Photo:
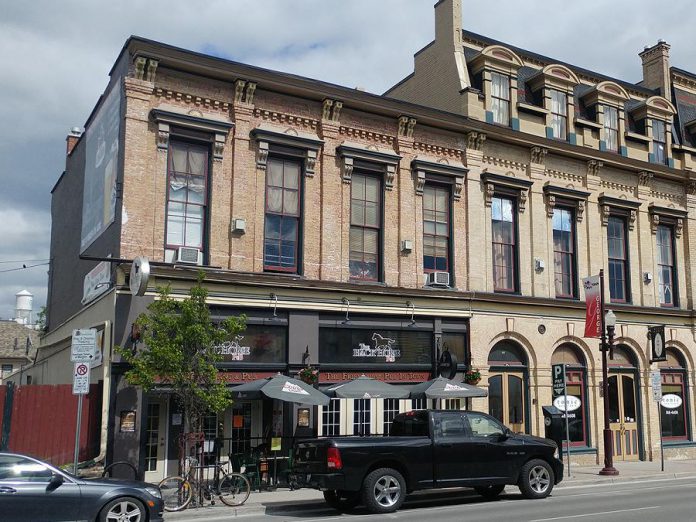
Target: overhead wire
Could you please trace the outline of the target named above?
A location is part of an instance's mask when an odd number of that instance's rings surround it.
[[[51,264],[48,262],[44,262],[46,263],[42,263],[31,265],[25,265],[21,267],[15,268],[10,269],[0,270],[0,273],[4,273],[11,272],[28,269],[41,266],[45,266]]]

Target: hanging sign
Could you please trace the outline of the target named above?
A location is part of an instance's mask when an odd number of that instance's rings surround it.
[[[666,354],[664,345],[665,339],[665,326],[653,326],[648,328],[648,333],[651,343],[651,356],[650,363],[666,361]]]
[[[601,301],[602,297],[600,291],[600,277],[597,275],[584,278],[582,281],[585,292],[586,308],[586,316],[584,337],[597,338],[601,338],[601,326],[602,322],[601,313]]]

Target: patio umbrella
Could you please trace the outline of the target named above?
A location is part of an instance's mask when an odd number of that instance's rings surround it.
[[[322,390],[327,396],[332,397],[350,399],[370,399],[374,398],[391,399],[403,399],[409,397],[409,391],[403,387],[399,387],[385,382],[362,375],[354,380],[332,385]]]
[[[324,394],[303,382],[299,380],[279,374],[275,376],[254,381],[233,387],[231,391],[233,398],[240,399],[260,399],[267,397],[283,401],[308,405],[327,405],[331,400]]]
[[[482,397],[487,396],[487,391],[481,388],[475,386],[457,382],[441,377],[437,378],[412,386],[410,393],[410,398],[415,399],[420,399],[424,398],[433,399],[454,399],[459,398]]]

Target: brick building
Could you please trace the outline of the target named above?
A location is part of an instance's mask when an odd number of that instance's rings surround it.
[[[515,430],[543,435],[542,405],[552,404],[551,364],[567,362],[570,392],[580,400],[571,422],[572,458],[588,462],[602,461],[601,365],[597,339],[584,339],[584,302],[580,278],[606,271],[606,300],[618,319],[616,346],[609,379],[612,428],[617,459],[652,459],[660,445],[659,414],[668,457],[694,456],[694,303],[696,214],[696,75],[669,66],[669,46],[663,41],[641,53],[645,80],[635,85],[461,30],[460,1],[442,0],[435,5],[436,39],[416,54],[414,72],[382,96],[246,65],[134,37],[126,42],[112,70],[110,82],[81,135],[68,137],[67,167],[54,189],[52,245],[47,335],[40,351],[57,361],[43,379],[65,379],[71,329],[97,326],[103,333],[104,364],[94,369],[93,380],[104,380],[104,434],[108,460],[137,459],[151,480],[163,474],[176,453],[177,415],[166,394],[145,396],[125,383],[112,345],[129,345],[131,323],[155,296],[155,285],[170,283],[175,295],[184,295],[203,266],[214,316],[247,313],[250,327],[220,369],[231,383],[282,372],[295,373],[308,361],[319,366],[321,382],[333,382],[366,373],[391,382],[416,383],[433,375],[438,353],[447,349],[459,359],[459,380],[468,364],[479,369],[490,397],[445,405],[487,410]],[[382,434],[396,411],[423,406],[409,401],[343,400],[315,412],[312,422],[320,434],[353,433],[364,427]],[[294,429],[296,410],[271,403],[238,401],[221,419],[227,437],[240,441]],[[667,362],[660,363],[664,392],[677,397],[679,406],[659,409],[650,393],[647,327],[666,325]],[[143,297],[131,295],[128,284],[130,261],[140,255],[154,261],[149,289]],[[119,429],[122,413],[136,412],[135,432]]]

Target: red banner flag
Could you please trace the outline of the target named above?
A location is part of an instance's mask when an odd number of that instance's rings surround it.
[[[586,316],[584,337],[601,338],[601,301],[602,297],[600,291],[600,275],[595,276],[587,277],[582,280],[585,292],[586,306]]]

